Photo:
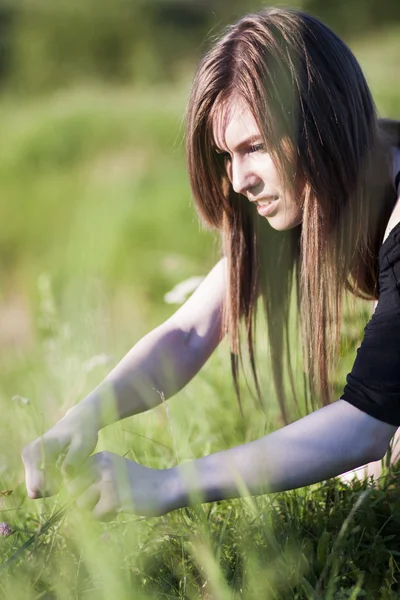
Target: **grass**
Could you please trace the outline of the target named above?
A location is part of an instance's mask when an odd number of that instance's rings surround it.
[[[71,406],[88,393],[138,338],[169,315],[172,308],[163,301],[164,294],[183,278],[205,274],[218,257],[218,239],[200,229],[192,206],[185,172],[181,122],[188,85],[178,89],[108,89],[92,87],[63,91],[35,100],[3,98],[0,117],[3,144],[0,149],[1,209],[3,225],[0,229],[0,371],[0,441],[0,520],[9,523],[13,534],[0,539],[0,597],[7,599],[55,599],[205,598],[387,599],[399,596],[400,543],[400,491],[397,473],[388,473],[375,490],[365,482],[347,486],[335,480],[288,493],[197,506],[154,519],[123,516],[108,524],[95,523],[60,496],[33,502],[26,498],[20,454],[22,446],[45,430]],[[247,394],[244,398],[244,420],[234,399],[227,346],[223,343],[195,380],[165,406],[102,430],[98,449],[107,449],[152,467],[162,468],[260,437],[280,424],[268,373],[264,373],[262,384],[268,410],[264,414]],[[397,117],[400,100],[399,89],[387,83],[373,57],[380,56],[379,65],[395,58],[398,32],[387,32],[374,40],[357,42],[360,55],[382,115]],[[370,307],[360,307],[360,319],[345,321],[341,362],[337,375],[338,392],[352,363]],[[260,361],[267,359],[267,349],[261,345]]]

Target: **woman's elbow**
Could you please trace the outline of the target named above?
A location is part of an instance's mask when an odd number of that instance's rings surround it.
[[[372,436],[367,434],[371,432],[366,432],[366,439],[369,440],[366,446],[365,453],[365,463],[382,460],[388,450],[390,442],[398,427],[377,420],[373,417],[369,418],[373,420],[373,427]]]
[[[341,412],[342,427],[346,429],[346,435],[351,441],[350,446],[353,450],[355,454],[354,458],[360,465],[381,460],[385,455],[391,440],[397,430],[397,426],[391,425],[368,414],[359,408],[341,398],[337,405]]]

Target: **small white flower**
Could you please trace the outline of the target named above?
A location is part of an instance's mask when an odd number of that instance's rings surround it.
[[[29,399],[26,398],[18,395],[14,395],[12,398],[12,401],[16,402],[21,405],[26,405],[30,403]]]
[[[86,372],[90,372],[99,366],[104,366],[109,365],[112,361],[113,360],[111,356],[106,354],[100,354],[92,357],[83,363],[83,368]]]
[[[182,304],[187,298],[200,284],[203,281],[204,277],[198,276],[194,276],[176,285],[172,290],[165,294],[164,301],[169,304]]]

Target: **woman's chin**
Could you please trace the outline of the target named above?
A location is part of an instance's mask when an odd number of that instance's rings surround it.
[[[298,226],[302,223],[302,218],[299,218],[298,215],[294,218],[288,218],[281,215],[277,214],[271,217],[265,217],[268,221],[271,227],[277,231],[285,231],[296,228]]]

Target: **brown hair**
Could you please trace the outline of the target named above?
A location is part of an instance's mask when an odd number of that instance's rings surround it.
[[[284,420],[288,420],[284,397],[283,359],[286,353],[291,384],[294,391],[288,336],[289,303],[294,282],[303,341],[304,371],[309,374],[309,389],[314,406],[316,396],[325,406],[330,400],[329,378],[339,341],[343,289],[347,289],[364,299],[378,298],[378,253],[395,199],[394,187],[390,184],[388,142],[379,126],[373,101],[361,69],[351,51],[329,28],[312,16],[293,9],[267,9],[246,16],[226,31],[202,60],[194,81],[187,113],[187,164],[192,190],[199,214],[206,224],[221,231],[224,252],[228,258],[229,278],[224,320],[230,337],[233,375],[238,396],[238,369],[241,356],[240,318],[244,321],[251,366],[257,392],[260,397],[255,357],[255,330],[257,299],[261,294],[267,318],[273,376]],[[240,97],[251,111],[285,185],[295,192],[303,212],[303,224],[289,231],[275,232],[231,186],[220,158],[214,149],[213,121],[233,96]],[[282,140],[289,141],[292,152],[286,152]]]

